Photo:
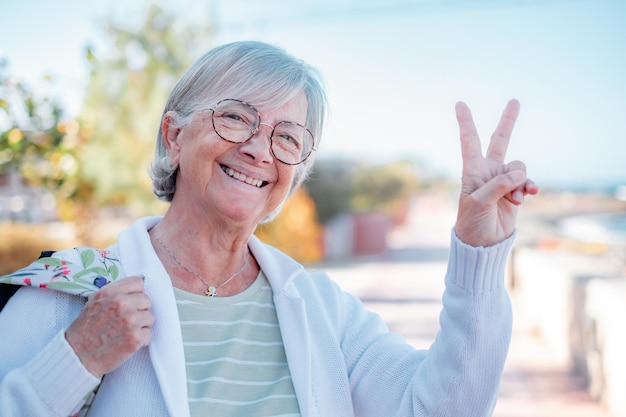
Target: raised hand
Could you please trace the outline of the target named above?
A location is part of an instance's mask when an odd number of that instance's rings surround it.
[[[463,164],[461,192],[455,230],[457,237],[465,243],[474,246],[489,246],[504,240],[513,233],[519,205],[523,202],[525,195],[538,193],[538,188],[526,175],[526,166],[520,161],[504,162],[512,131],[518,115],[520,106],[518,100],[512,100],[507,103],[498,125],[491,138],[487,153],[483,156],[479,137],[468,106],[460,101],[456,106],[456,115],[459,126]]]
[[[148,296],[144,294],[144,284],[141,278],[134,276],[117,281],[107,285],[90,297],[81,313],[66,331],[66,338],[87,370],[97,377],[101,377],[105,374],[115,369],[128,359],[135,352],[150,342],[152,336],[151,327],[155,320],[150,310],[151,302]]]

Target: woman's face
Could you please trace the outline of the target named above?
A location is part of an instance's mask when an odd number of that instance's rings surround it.
[[[223,219],[250,222],[250,226],[256,226],[286,198],[294,178],[295,166],[286,165],[274,158],[270,148],[271,128],[264,124],[272,126],[281,121],[288,121],[306,125],[307,105],[305,95],[301,94],[279,108],[260,112],[262,124],[256,134],[245,143],[231,143],[219,137],[213,129],[210,111],[198,113],[188,125],[174,132],[168,131],[166,142],[171,162],[179,165],[175,195],[172,204],[182,203],[184,208],[192,210],[195,215],[206,216],[216,215]]]

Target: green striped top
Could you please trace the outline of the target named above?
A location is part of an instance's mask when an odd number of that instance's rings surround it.
[[[287,361],[274,304],[272,290],[262,271],[253,284],[241,293],[228,297],[206,297],[174,288],[182,332],[186,365],[188,397],[192,417],[201,416],[220,416],[245,417],[260,416],[301,417]]]

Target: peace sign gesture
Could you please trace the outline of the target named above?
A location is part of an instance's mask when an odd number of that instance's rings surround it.
[[[525,195],[538,193],[538,188],[526,175],[526,166],[520,161],[504,162],[506,152],[514,125],[518,115],[520,106],[518,100],[510,100],[505,108],[497,127],[492,135],[486,155],[482,154],[480,140],[469,109],[465,103],[459,102],[456,106],[456,115],[459,126],[463,164],[461,191],[455,231],[458,238],[465,243],[474,246],[490,246],[507,238],[513,233],[518,207],[523,202]]]

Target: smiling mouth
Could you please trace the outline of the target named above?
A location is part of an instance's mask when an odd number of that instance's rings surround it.
[[[224,173],[230,177],[238,180],[247,184],[260,188],[268,184],[268,182],[262,180],[249,177],[224,165],[220,165],[220,166]]]

